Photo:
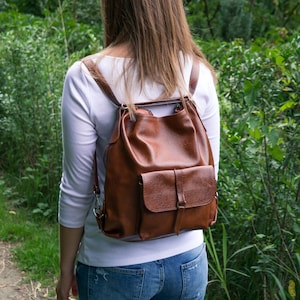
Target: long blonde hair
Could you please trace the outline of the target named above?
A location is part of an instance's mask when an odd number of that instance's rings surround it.
[[[173,94],[176,89],[182,85],[182,72],[180,64],[180,55],[196,57],[208,66],[214,75],[213,69],[207,61],[202,53],[193,41],[186,18],[182,0],[101,0],[105,37],[105,47],[120,45],[126,43],[130,45],[130,50],[133,56],[132,65],[138,64],[138,69],[141,86],[143,88],[146,78],[152,81],[161,83],[165,88],[165,96],[169,96]]]

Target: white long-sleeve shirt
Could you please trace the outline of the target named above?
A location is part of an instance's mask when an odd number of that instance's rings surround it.
[[[63,156],[63,170],[60,188],[58,221],[61,225],[71,228],[78,228],[84,226],[84,233],[78,254],[78,261],[91,266],[120,266],[147,262],[172,256],[192,249],[203,243],[203,234],[202,230],[189,231],[176,235],[163,238],[138,242],[128,242],[107,237],[99,230],[92,210],[94,206],[93,195],[93,157],[96,149],[97,157],[98,173],[102,193],[105,179],[105,169],[102,157],[111,135],[116,119],[116,108],[98,86],[95,81],[90,75],[84,64],[78,61],[71,66],[66,75],[62,101]],[[193,98],[196,102],[199,113],[207,132],[210,141],[214,159],[216,176],[218,171],[219,157],[220,122],[219,117],[219,108],[217,96],[212,76],[209,70],[204,64],[200,63],[199,79]],[[122,78],[124,64],[128,63],[128,58],[105,56],[98,61],[98,66],[112,89],[119,102],[126,103],[126,95],[124,82]],[[162,86],[156,83],[146,82],[145,89],[141,92],[139,85],[132,89],[131,95],[135,102],[147,102],[160,96],[163,90]],[[192,59],[186,59],[183,70],[186,86],[188,87],[192,64]],[[170,113],[163,105],[155,114],[162,115]],[[133,83],[137,84],[136,71],[133,75]]]

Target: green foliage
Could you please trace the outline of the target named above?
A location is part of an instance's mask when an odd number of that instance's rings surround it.
[[[299,29],[300,7],[300,2],[297,0],[277,0],[271,1],[265,0],[263,1],[252,1],[252,10],[253,18],[252,35],[255,37],[263,36],[276,28],[284,28],[288,32],[293,32]]]
[[[96,0],[87,0],[83,1],[73,0],[65,0],[61,2],[63,7],[64,12],[72,16],[76,23],[80,23],[92,25],[96,27],[100,32],[101,29],[101,15],[100,2],[102,1]]]
[[[48,40],[40,26],[27,25],[16,30],[7,31],[1,34],[1,42],[0,47],[2,55],[0,59],[0,70],[1,86],[0,90],[1,110],[0,135],[2,168],[8,169],[17,176],[14,180],[21,188],[21,197],[26,199],[28,205],[33,206],[35,202],[42,199],[47,203],[53,201],[56,194],[49,194],[49,190],[58,185],[59,179],[58,157],[57,153],[61,152],[61,145],[59,131],[60,126],[58,117],[60,112],[59,101],[62,87],[63,73],[67,67],[62,59],[60,47],[56,44]]]
[[[204,39],[216,38],[217,34],[216,30],[218,27],[218,21],[217,16],[220,10],[219,1],[188,1],[186,6],[187,18],[194,36],[198,36]]]
[[[220,13],[219,17],[220,21],[220,35],[224,40],[228,41],[232,40],[236,38],[241,38],[247,41],[251,38],[252,22],[252,14],[249,8],[249,3],[245,0],[220,0]]]
[[[9,11],[13,10],[19,13],[41,17],[46,17],[49,13],[53,13],[58,10],[62,7],[65,14],[69,15],[76,23],[81,23],[86,24],[93,25],[99,28],[101,23],[100,12],[100,1],[96,0],[86,0],[84,1],[72,0],[10,0],[2,0],[0,3],[0,11]]]
[[[52,218],[56,216],[56,209],[53,204],[57,201],[58,186],[61,174],[61,158],[60,101],[64,76],[69,64],[73,61],[96,50],[99,46],[93,31],[89,26],[75,23],[72,19],[67,19],[63,28],[59,15],[43,19],[23,16],[12,12],[13,13],[0,13],[0,20],[9,20],[9,24],[2,23],[0,34],[0,139],[0,167],[11,174],[12,183],[19,187],[20,194],[17,200],[18,204],[25,205],[33,209],[35,214]],[[89,43],[90,47],[84,47]]]
[[[230,281],[228,279],[228,273],[231,272],[240,276],[248,277],[250,276],[240,271],[233,268],[229,267],[230,261],[237,255],[255,246],[253,245],[249,245],[240,249],[235,252],[228,258],[228,248],[227,233],[224,224],[222,224],[222,253],[218,253],[216,248],[216,244],[213,238],[212,230],[209,227],[208,232],[208,237],[205,236],[205,240],[207,247],[208,252],[210,256],[209,265],[210,269],[217,278],[212,280],[208,283],[211,290],[211,284],[217,283],[220,284],[225,294],[224,296],[221,290],[218,294],[214,287],[214,299],[220,299],[220,297],[225,297],[230,300],[231,298],[230,293],[228,286]]]
[[[300,2],[297,0],[278,0],[274,1],[266,0],[257,1],[247,0],[187,0],[186,3],[186,9],[190,25],[194,34],[203,39],[218,39],[231,41],[237,38],[241,38],[247,41],[263,36],[273,31],[277,28],[283,31],[285,35],[289,33],[293,33],[299,26]]]
[[[296,257],[300,254],[299,229],[300,213],[299,200],[300,182],[299,171],[300,136],[299,121],[300,111],[299,107],[300,45],[300,36],[296,33],[291,39],[282,44],[274,46],[267,42],[258,41],[249,47],[240,40],[219,44],[213,52],[211,44],[203,51],[209,54],[220,74],[219,89],[222,125],[221,158],[219,181],[220,203],[223,213],[220,217],[227,229],[229,245],[228,252],[232,253],[248,245],[256,246],[230,263],[240,267],[238,270],[249,275],[252,281],[242,276],[227,277],[230,294],[232,299],[284,299],[283,295],[289,300],[288,286],[290,281],[299,286],[299,262]],[[216,249],[221,249],[222,233],[215,232]],[[208,292],[208,299],[214,299],[214,288]],[[247,288],[247,298],[244,297]]]
[[[20,12],[22,13],[35,15],[38,16],[42,16],[43,4],[41,1],[29,0],[17,1],[19,0],[5,0],[3,6],[3,10],[6,9],[16,9]]]

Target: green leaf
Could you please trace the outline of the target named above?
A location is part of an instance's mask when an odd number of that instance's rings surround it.
[[[236,270],[235,269],[227,268],[227,271],[230,271],[235,273],[246,277],[251,277],[247,274]]]
[[[270,147],[268,153],[269,151],[269,153],[274,159],[279,161],[283,161],[284,157],[282,149],[277,145],[273,146],[275,147]]]
[[[238,254],[254,247],[256,246],[254,245],[250,245],[246,246],[236,251],[232,254],[228,260],[228,261],[232,259],[234,256]]]
[[[266,237],[266,235],[264,234],[258,234],[255,236],[259,239],[262,239]]]
[[[296,106],[298,103],[294,101],[290,100],[286,102],[279,108],[280,113],[281,112],[282,112],[288,109],[290,109]]]
[[[259,128],[254,128],[256,129],[251,129],[250,128],[249,133],[255,140],[259,140],[262,136],[260,131]]]
[[[276,146],[279,138],[279,135],[276,129],[273,128],[268,135],[268,138],[274,148],[275,144]]]
[[[282,55],[277,55],[279,56],[276,56],[275,60],[277,65],[281,65],[280,66],[282,65],[284,61],[284,57],[280,56]]]
[[[287,299],[285,293],[284,288],[281,283],[277,276],[275,274],[271,273],[271,275],[275,281],[277,286],[279,289],[279,291],[280,299],[285,300]]]
[[[226,229],[224,224],[222,224],[222,238],[223,254],[223,268],[226,269],[227,265],[227,236]]]

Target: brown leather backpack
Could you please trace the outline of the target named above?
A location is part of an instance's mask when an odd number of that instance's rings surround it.
[[[118,102],[111,89],[94,63],[90,60],[83,60],[85,64],[102,90],[114,104],[118,105],[118,118],[107,149],[106,166],[106,176],[104,188],[105,196],[103,207],[95,207],[95,214],[100,229],[108,237],[134,239],[138,236],[142,240],[161,237],[166,235],[177,234],[184,230],[205,229],[215,223],[217,215],[217,197],[213,158],[208,138],[193,101],[188,98],[156,101],[136,105],[137,112],[133,121],[130,117],[128,108]],[[153,106],[171,104],[176,107],[173,114],[162,117],[158,117],[146,112]],[[194,63],[190,84],[191,91],[196,87],[199,70],[199,63]],[[95,187],[95,192],[99,193],[98,177],[96,172]],[[181,105],[184,100],[186,105]]]

